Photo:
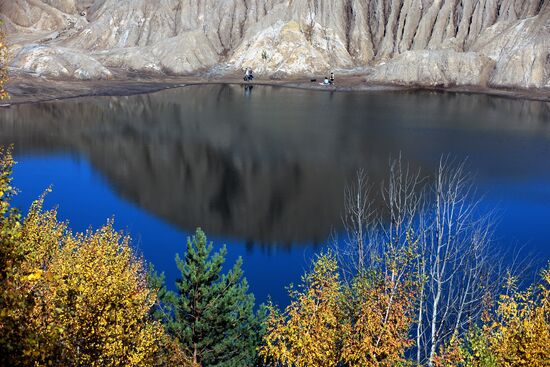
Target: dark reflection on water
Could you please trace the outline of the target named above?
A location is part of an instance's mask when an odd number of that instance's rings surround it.
[[[358,167],[367,168],[372,182],[381,182],[385,176],[388,158],[400,153],[413,164],[429,172],[440,155],[450,153],[460,158],[468,155],[473,169],[496,180],[519,178],[534,171],[550,173],[550,160],[539,154],[547,152],[550,135],[550,108],[548,103],[495,98],[479,95],[380,92],[367,94],[334,94],[263,87],[252,90],[245,87],[213,85],[187,88],[129,97],[87,98],[55,103],[16,106],[1,112],[0,144],[14,143],[18,154],[45,154],[68,151],[87,158],[98,171],[102,173],[121,195],[147,210],[184,229],[201,226],[211,233],[236,237],[251,242],[288,244],[296,242],[319,242],[325,240],[330,231],[339,229],[345,185]]]
[[[543,240],[550,237],[550,230],[543,225],[550,217],[550,103],[496,98],[482,95],[390,92],[356,93],[327,93],[266,87],[245,88],[241,86],[208,85],[191,87],[129,97],[92,97],[59,102],[15,106],[0,111],[0,145],[15,143],[16,154],[21,157],[45,157],[68,153],[83,159],[102,175],[117,194],[157,217],[185,231],[201,226],[210,234],[223,238],[233,238],[251,248],[257,244],[290,247],[294,244],[324,242],[330,232],[340,230],[345,186],[359,167],[366,168],[373,184],[378,185],[386,178],[388,158],[400,154],[414,166],[429,174],[443,153],[460,159],[468,157],[468,167],[477,174],[477,184],[487,196],[486,207],[503,206],[503,226],[496,236],[510,241],[512,222],[521,223],[513,241],[531,243],[533,248],[550,256]]]

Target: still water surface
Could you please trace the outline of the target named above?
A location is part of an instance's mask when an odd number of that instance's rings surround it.
[[[521,246],[542,260],[550,258],[550,103],[507,99],[478,95],[417,92],[334,93],[260,87],[248,91],[239,86],[210,85],[189,87],[130,97],[90,97],[58,102],[14,106],[0,111],[0,145],[14,143],[16,156],[15,184],[21,191],[14,203],[25,208],[49,185],[54,189],[47,199],[47,206],[59,205],[60,218],[69,219],[73,228],[80,231],[103,224],[110,217],[115,217],[117,227],[131,232],[138,250],[173,282],[178,277],[173,255],[184,252],[186,237],[199,225],[218,246],[227,243],[230,264],[239,256],[243,256],[245,273],[257,298],[264,302],[269,294],[278,303],[287,303],[284,286],[298,281],[313,255],[326,245],[330,233],[341,231],[344,190],[358,168],[366,168],[372,184],[378,187],[387,176],[388,160],[400,154],[413,166],[428,175],[433,172],[441,155],[445,153],[458,160],[466,159],[487,210],[497,209],[500,219],[494,239],[504,249]]]

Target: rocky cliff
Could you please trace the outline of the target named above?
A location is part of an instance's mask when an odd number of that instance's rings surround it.
[[[154,0],[0,0],[0,11],[12,44],[12,67],[50,77],[87,79],[110,78],[115,71],[122,70],[156,74],[185,74],[210,71],[224,73],[251,67],[264,76],[277,78],[292,75],[307,75],[335,70],[365,73],[368,82],[431,85],[473,85],[520,88],[550,88],[550,0]]]

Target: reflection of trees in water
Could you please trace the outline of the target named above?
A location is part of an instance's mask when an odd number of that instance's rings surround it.
[[[437,158],[446,142],[433,140],[433,135],[414,132],[407,124],[409,119],[417,127],[427,128],[455,127],[469,129],[507,129],[549,132],[547,126],[541,126],[550,114],[549,104],[466,95],[372,94],[367,98],[362,94],[330,94],[257,87],[244,103],[243,91],[237,86],[203,86],[130,97],[91,98],[44,104],[15,106],[0,113],[0,144],[15,143],[17,152],[44,151],[71,151],[86,156],[120,193],[146,210],[188,230],[200,225],[210,233],[233,236],[256,242],[283,243],[324,240],[330,231],[340,227],[345,185],[358,167],[366,167],[373,183],[385,177],[388,157],[402,151],[407,160],[424,165],[426,157]],[[469,118],[457,118],[467,110],[474,116],[483,111],[484,123]]]

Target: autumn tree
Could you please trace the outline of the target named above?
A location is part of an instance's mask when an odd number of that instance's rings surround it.
[[[415,257],[415,244],[411,242],[410,246],[385,253],[386,260],[380,260],[382,269],[373,266],[354,278],[345,298],[347,309],[347,320],[344,330],[346,335],[343,341],[342,359],[346,366],[353,367],[385,366],[389,367],[406,363],[405,354],[406,350],[414,344],[410,334],[413,323],[419,282],[414,271]]]
[[[357,177],[357,181],[346,193],[346,213],[344,222],[347,234],[345,241],[339,241],[335,246],[339,261],[349,280],[371,267],[386,275],[393,284],[402,284],[393,280],[394,276],[416,278],[414,334],[417,364],[432,364],[439,347],[445,346],[455,334],[463,336],[471,324],[480,321],[482,312],[490,307],[490,300],[495,299],[499,287],[495,270],[499,263],[491,259],[491,238],[492,224],[490,216],[479,214],[479,201],[475,195],[475,189],[465,170],[464,163],[458,163],[446,157],[442,157],[433,175],[425,176],[411,168],[399,158],[389,162],[389,175],[381,191],[382,206],[376,207],[372,205],[374,192],[369,187],[366,173],[360,172]],[[407,266],[404,272],[392,271],[391,259],[393,254],[405,251],[414,243],[415,267]],[[389,311],[392,307],[394,297],[390,297]],[[395,294],[395,288],[390,288],[390,292]]]
[[[65,223],[58,221],[56,210],[43,210],[43,197],[36,201],[24,219],[9,204],[14,191],[10,183],[13,160],[9,151],[0,150],[0,159],[0,364],[13,366],[44,365],[58,366],[67,365],[98,366],[151,366],[156,364],[164,338],[164,329],[160,323],[151,319],[150,312],[156,298],[154,290],[148,288],[142,260],[134,255],[128,238],[113,229],[111,222],[98,230],[74,234]]]
[[[64,239],[62,248],[51,261],[50,266],[44,274],[47,286],[40,295],[44,300],[36,312],[36,319],[41,321],[37,328],[47,335],[51,336],[55,343],[49,343],[59,349],[59,353],[67,362],[79,365],[140,366],[153,364],[158,342],[162,337],[163,329],[160,323],[152,321],[149,317],[149,311],[155,301],[155,295],[147,286],[142,261],[135,257],[129,245],[129,238],[123,236],[112,228],[112,222],[102,228],[73,236],[69,234]]]
[[[434,360],[435,367],[519,367],[526,366],[541,367],[550,365],[550,300],[550,266],[542,272],[542,282],[523,291],[517,291],[515,287],[507,288],[505,292],[500,298],[495,310],[486,316],[482,325],[473,325],[469,332],[461,338],[456,334],[448,344],[441,348]],[[512,279],[511,283],[515,283],[516,279]]]
[[[21,241],[21,219],[18,211],[10,206],[10,201],[16,192],[11,185],[12,179],[11,175],[14,162],[11,153],[11,149],[0,148],[0,365],[9,365],[18,366],[33,362],[22,357],[29,352],[27,345],[34,336],[28,325],[33,306],[32,299],[33,278],[32,273],[26,273],[26,260],[31,250],[24,247]]]
[[[248,292],[248,284],[243,275],[241,258],[226,274],[222,273],[226,252],[225,246],[218,252],[212,255],[213,244],[208,242],[203,230],[197,229],[195,235],[188,239],[185,258],[176,257],[176,262],[182,277],[176,282],[177,294],[170,292],[163,298],[168,309],[163,314],[169,332],[192,357],[193,362],[205,366],[251,366],[255,364],[257,357],[256,347],[261,339],[261,315],[254,312],[254,296]]]
[[[260,349],[260,355],[266,363],[273,366],[318,367],[329,367],[338,366],[341,360],[341,352],[340,347],[344,322],[344,315],[341,305],[343,288],[339,278],[337,261],[332,255],[322,255],[315,261],[313,271],[303,276],[301,286],[297,289],[290,289],[291,304],[281,314],[272,304],[270,307],[264,344]]]
[[[2,22],[0,20],[0,100],[10,97],[5,89],[5,85],[8,79],[7,67],[8,63],[8,49],[7,45],[4,31],[2,26]]]
[[[409,336],[414,308],[414,280],[405,276],[385,274],[372,266],[351,281],[351,285],[341,280],[339,267],[335,255],[326,254],[321,256],[315,261],[312,273],[305,275],[299,288],[290,292],[291,304],[281,313],[274,306],[270,306],[266,335],[264,339],[264,345],[260,347],[260,354],[268,365],[275,366],[317,367],[332,366],[366,367],[373,366],[394,366],[405,362],[405,352],[412,342]],[[414,257],[409,253],[395,254],[395,271],[405,274],[405,268],[414,263]]]
[[[501,367],[497,362],[496,356],[490,345],[485,329],[477,325],[473,325],[469,331],[462,337],[456,334],[452,336],[448,343],[440,347],[437,355],[433,358],[432,362],[435,367]]]
[[[495,315],[486,327],[486,333],[490,347],[495,355],[498,365],[504,367],[541,367],[550,365],[550,264],[542,273],[542,283],[534,285],[525,291],[517,291],[501,296]]]

